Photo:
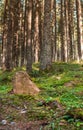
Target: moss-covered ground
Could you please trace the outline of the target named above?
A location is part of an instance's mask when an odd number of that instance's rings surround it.
[[[77,64],[57,63],[53,63],[52,67],[49,71],[47,70],[39,72],[39,64],[34,64],[32,73],[30,75],[33,82],[35,82],[40,89],[41,91],[38,95],[34,97],[25,95],[19,95],[19,96],[12,93],[12,83],[11,85],[12,78],[15,72],[20,70],[24,70],[25,72],[25,68],[19,68],[15,69],[11,72],[4,72],[0,71],[0,129],[7,130],[71,130],[83,130],[83,65],[81,64]],[[7,121],[4,125],[3,120]]]

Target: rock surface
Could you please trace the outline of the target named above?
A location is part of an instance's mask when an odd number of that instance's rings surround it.
[[[13,82],[12,80],[13,86],[13,92],[16,94],[22,94],[31,95],[35,95],[39,93],[40,92],[39,88],[35,85],[36,84],[32,82],[29,76],[26,72],[22,71],[18,71],[20,72],[16,72],[13,78]]]

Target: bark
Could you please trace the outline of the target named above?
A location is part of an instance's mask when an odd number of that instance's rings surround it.
[[[77,40],[78,48],[78,52],[79,60],[83,60],[83,43],[82,30],[82,18],[81,5],[81,1],[80,0],[76,0],[77,16]]]
[[[64,0],[64,6],[65,10],[64,8],[65,14],[64,13],[65,17],[65,60],[67,63],[68,59],[68,49],[69,41],[69,37],[68,33],[69,35],[68,24],[68,1],[66,1]]]
[[[33,47],[32,45],[33,49],[32,47],[33,53],[33,60],[34,62],[38,62],[39,60],[39,1],[37,0],[38,1],[33,0],[32,14],[32,43]]]
[[[3,69],[10,71],[12,68],[12,39],[13,41],[12,34],[12,22],[13,24],[12,17],[12,12],[13,2],[12,4],[10,3],[12,2],[10,1],[8,1],[6,0],[5,3],[4,18],[4,25],[3,40]],[[11,4],[11,5],[12,6],[9,5]]]
[[[20,6],[19,8],[20,4],[20,0],[16,1],[13,0],[14,5],[13,6],[13,50],[12,54],[13,52],[12,56],[13,62],[13,67],[18,67],[19,65],[19,27],[20,15],[19,10]]]
[[[73,0],[69,0],[68,3],[68,22],[69,20],[68,24],[69,32],[68,30],[69,35],[68,33],[69,36],[69,40],[68,51],[68,57],[69,61],[72,61],[73,59]]]
[[[39,45],[40,43],[39,48],[40,48],[39,53],[39,62],[40,60],[41,51],[43,40],[43,25],[44,19],[43,21],[44,13],[44,0],[40,1],[39,2],[39,12],[38,10],[39,14]]]
[[[44,18],[43,33],[43,41],[41,51],[41,55],[40,68],[41,70],[45,70],[47,68],[49,68],[47,67],[52,65],[52,38],[51,40],[52,32],[51,17],[51,1],[49,0],[45,0],[44,9]]]
[[[64,2],[65,1],[61,0],[61,60],[64,61],[65,61],[65,34],[64,27],[65,29],[64,22]]]
[[[3,67],[2,67],[4,71],[6,68],[5,64],[6,60],[6,46],[7,40],[6,42],[7,36],[7,23],[6,25],[7,20],[8,6],[8,0],[5,0],[4,5],[4,10],[3,23],[4,27],[3,25],[3,29],[2,42],[2,47],[3,55],[2,59]]]
[[[26,51],[27,55],[26,53],[27,57],[27,65],[26,66],[27,72],[31,72],[32,70],[32,25],[31,27],[32,23],[32,1],[30,0],[27,1],[26,15],[27,16],[26,20],[27,28],[26,27],[27,31],[27,40],[26,38],[27,42],[26,40],[27,52]]]

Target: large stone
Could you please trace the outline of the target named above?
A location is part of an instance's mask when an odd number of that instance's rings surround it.
[[[29,76],[26,72],[22,71],[18,71],[20,72],[16,72],[13,78],[13,83],[12,81],[13,85],[13,92],[16,94],[21,94],[34,95],[38,94],[40,92],[39,88],[35,85],[36,84],[32,82]]]

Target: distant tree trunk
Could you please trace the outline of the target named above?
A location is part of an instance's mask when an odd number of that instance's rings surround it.
[[[64,0],[61,0],[61,60],[64,61],[65,61],[65,33],[64,28],[66,28],[64,25]]]
[[[52,28],[52,62],[54,62],[56,58],[56,2],[57,1],[53,0],[51,2],[51,22],[52,26],[51,24]]]
[[[81,0],[81,9],[82,21],[82,44],[83,42],[83,0]],[[83,59],[83,51],[82,53],[82,61]],[[81,46],[82,46],[82,45],[81,44]],[[83,50],[83,49],[82,48],[82,50]]]
[[[13,0],[14,5],[13,6],[13,53],[12,51],[13,55],[12,53],[13,63],[13,67],[18,67],[19,63],[19,28],[20,14],[19,12],[20,4],[21,1],[20,0],[16,1]]]
[[[68,58],[70,62],[71,61],[73,60],[73,0],[69,0],[68,3],[68,20],[69,22],[68,23],[69,27],[68,25],[69,29],[69,32],[68,30],[69,34],[69,43],[68,48],[69,54],[68,52],[69,56]]]
[[[26,54],[27,52],[26,56],[27,54],[27,65],[26,66],[27,72],[31,72],[32,70],[32,25],[31,27],[32,23],[32,1],[31,0],[27,0],[26,14],[26,19],[27,29],[26,27],[27,33],[27,37],[26,42],[27,50]]]
[[[3,29],[2,42],[2,51],[3,51],[2,64],[3,64],[2,67],[4,71],[6,68],[5,61],[6,63],[6,47],[7,39],[6,41],[7,37],[7,22],[6,24],[7,20],[8,14],[7,16],[8,12],[8,0],[5,0],[4,5],[4,10],[3,23],[4,27],[3,25]]]
[[[40,65],[40,69],[43,70],[47,68],[47,67],[52,65],[52,38],[51,40],[52,32],[51,17],[51,0],[45,0],[44,9],[44,18],[43,33],[43,41],[41,51],[41,56]]]
[[[56,15],[56,0],[54,0],[54,5],[55,17],[55,24],[54,29],[55,27],[54,32],[54,53],[55,57],[54,55],[54,61],[58,60],[57,59],[57,28]]]
[[[20,13],[20,20],[19,24],[20,22],[19,28],[19,32],[20,30],[19,35],[19,55],[20,61],[19,59],[20,66],[26,65],[25,64],[24,62],[25,58],[25,29],[24,16],[25,18],[23,10],[23,6],[20,1],[19,15]]]
[[[27,62],[27,44],[26,46],[27,42],[27,26],[28,28],[27,23],[27,15],[28,15],[27,11],[28,7],[27,8],[28,4],[27,6],[27,0],[25,0],[24,3],[24,63],[26,66]]]
[[[83,42],[82,29],[82,18],[81,5],[81,1],[80,0],[76,0],[76,6],[77,10],[76,8],[77,12],[77,39],[78,43],[77,41],[78,45],[78,52],[79,60],[83,60]]]
[[[4,17],[4,26],[6,27],[4,27],[3,42],[3,61],[4,69],[10,71],[12,68],[12,39],[13,41],[12,34],[12,12],[13,2],[9,1],[6,0],[5,3],[5,10],[4,14],[5,12]]]
[[[65,28],[64,26],[65,30],[65,60],[67,63],[68,59],[68,49],[69,41],[69,37],[68,33],[69,35],[68,24],[68,1],[66,1],[64,0],[64,8],[65,14],[64,12],[65,17],[64,15],[65,19]]]
[[[32,50],[33,54],[33,60],[34,62],[38,62],[39,60],[39,14],[38,10],[39,6],[39,1],[37,0],[38,1],[33,0],[32,13],[32,48],[33,52]]]
[[[43,26],[44,18],[43,20],[44,14],[44,0],[40,1],[39,2],[39,45],[40,43],[39,48],[40,46],[39,55],[39,62],[40,60],[41,51],[43,40]]]
[[[39,27],[38,29],[39,25],[39,18],[38,7],[36,7],[35,17],[36,15],[35,20],[35,28],[34,32],[35,30],[34,36],[35,50],[35,62],[38,62],[39,60]],[[37,6],[39,6],[38,3]]]
[[[61,20],[60,22],[61,16],[61,0],[60,1],[60,2],[59,4],[56,0],[56,7],[57,5],[56,12],[56,31],[57,35],[56,33],[57,40],[56,38],[56,43],[57,57],[57,61],[61,61]],[[58,15],[57,16],[57,14],[58,14]]]
[[[11,6],[12,4],[10,0],[9,11],[9,19],[7,24],[8,24],[7,37],[7,46],[6,50],[7,48],[6,52],[7,50],[6,59],[6,70],[11,70],[12,68],[12,39],[13,41],[12,36],[12,13]]]

